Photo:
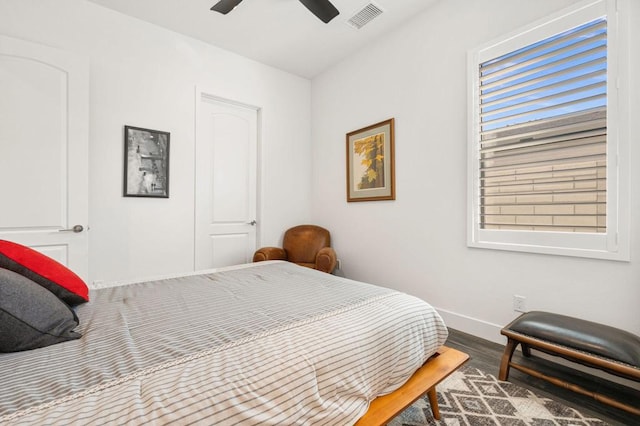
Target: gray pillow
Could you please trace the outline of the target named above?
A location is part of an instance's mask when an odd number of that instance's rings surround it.
[[[78,319],[73,310],[48,290],[25,277],[12,271],[0,267],[0,352],[13,352],[43,347],[62,342],[80,338],[81,335],[73,330],[79,323]]]

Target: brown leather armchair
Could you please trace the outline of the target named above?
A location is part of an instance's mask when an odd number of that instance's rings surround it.
[[[289,229],[285,232],[283,242],[283,248],[275,247],[263,247],[256,251],[253,258],[254,262],[270,260],[284,260],[325,272],[330,273],[335,269],[337,260],[335,251],[330,246],[330,235],[329,231],[321,227],[314,225],[300,225]]]

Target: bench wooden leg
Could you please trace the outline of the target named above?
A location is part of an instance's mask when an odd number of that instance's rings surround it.
[[[523,314],[501,330],[501,334],[508,338],[501,361],[499,376],[499,380],[507,380],[511,368],[580,394],[592,397],[598,401],[640,416],[640,404],[636,401],[631,404],[621,401],[554,376],[547,375],[537,369],[520,364],[513,360],[512,356],[518,344],[522,346],[523,357],[530,357],[533,349],[593,368],[599,369],[608,373],[636,381],[640,381],[640,366],[636,361],[635,352],[640,345],[639,337],[622,330],[584,320],[546,312],[537,311]],[[611,348],[610,357],[597,353],[607,349],[609,338],[618,348]],[[602,342],[602,348],[598,348],[599,344],[592,344],[592,340]],[[620,359],[630,359],[632,363],[619,362]]]
[[[428,398],[430,403],[433,416],[436,420],[440,420],[440,415],[439,408],[435,386],[427,391]]]
[[[596,392],[585,389],[580,386],[552,376],[549,376],[537,371],[518,364],[513,364],[513,367],[518,370],[535,377],[539,378],[555,385],[572,391],[584,395],[591,397],[598,401],[629,412],[640,416],[640,407],[632,406]]]
[[[510,364],[513,354],[519,342],[511,338],[508,338],[508,341],[505,347],[501,362],[499,373],[499,380],[504,381],[508,379]]]

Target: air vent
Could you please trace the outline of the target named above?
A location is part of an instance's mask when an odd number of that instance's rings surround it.
[[[384,12],[384,10],[378,5],[372,2],[366,5],[356,12],[354,14],[346,23],[350,26],[355,29],[361,29],[365,25]]]

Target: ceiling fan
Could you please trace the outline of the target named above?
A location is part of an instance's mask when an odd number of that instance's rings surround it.
[[[325,23],[327,23],[340,13],[329,0],[299,0],[303,5],[317,17]],[[221,0],[210,9],[225,15],[235,8],[243,0]]]

